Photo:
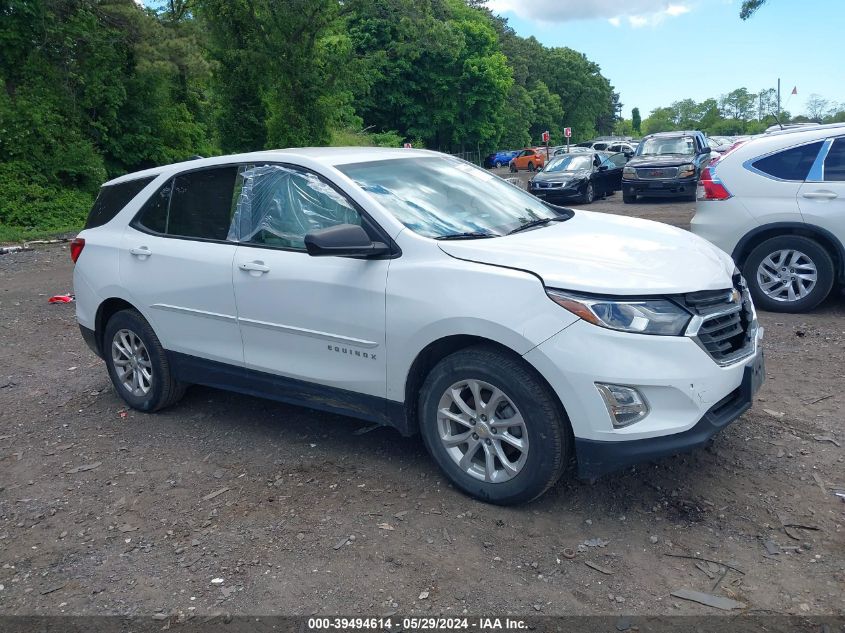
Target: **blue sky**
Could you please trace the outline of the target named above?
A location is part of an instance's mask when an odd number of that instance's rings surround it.
[[[546,46],[567,46],[587,55],[590,60],[597,62],[621,96],[624,117],[631,118],[631,108],[638,105],[644,119],[651,109],[688,97],[700,101],[745,86],[752,92],[775,86],[781,77],[782,107],[794,114],[803,113],[807,98],[814,92],[833,102],[845,103],[845,64],[841,51],[842,33],[845,22],[845,0],[769,0],[749,21],[739,20],[739,0],[488,0],[488,7],[508,18],[511,26],[522,36],[533,35]],[[799,94],[789,95],[795,86]]]

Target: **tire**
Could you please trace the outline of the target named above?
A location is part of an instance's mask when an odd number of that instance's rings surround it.
[[[630,194],[623,191],[623,202],[626,204],[636,203],[637,199],[637,195],[635,194]]]
[[[106,324],[103,339],[103,350],[109,374],[115,389],[120,397],[132,408],[146,412],[153,412],[171,406],[181,399],[187,386],[174,379],[166,354],[158,338],[149,324],[140,313],[134,310],[123,310],[114,314]],[[140,342],[142,347],[138,347],[134,356],[138,364],[132,372],[132,379],[124,379],[118,374],[125,365],[118,366],[117,361],[125,361],[133,355],[121,350],[133,350],[135,342]],[[148,369],[149,381],[142,379],[144,368]],[[132,392],[125,382],[138,387]],[[134,382],[137,375],[139,382]],[[144,391],[145,384],[149,387]]]
[[[502,164],[500,163],[502,162],[497,160],[496,162],[495,160],[494,167],[497,169],[501,168]]]
[[[592,182],[588,182],[585,191],[584,195],[582,197],[582,204],[591,204],[595,199],[595,191],[594,186]]]
[[[509,165],[510,172],[512,173],[516,173],[518,172],[518,168],[517,170],[515,163],[511,162]]]
[[[528,171],[530,172],[534,172],[536,168],[533,162],[529,162],[527,166]]]
[[[794,235],[783,235],[766,240],[753,249],[743,265],[743,272],[756,307],[765,311],[799,313],[811,310],[821,303],[830,293],[834,280],[834,263],[828,251],[813,239]],[[791,276],[784,281],[792,282],[780,288],[779,286],[769,287],[768,283],[776,282],[778,278],[767,273],[772,270],[777,274]],[[792,277],[793,274],[811,275],[811,268],[815,268],[815,284],[810,284],[806,278]],[[790,301],[789,294],[790,286],[795,299]],[[805,296],[800,296],[802,292],[806,292]]]
[[[426,446],[435,461],[455,486],[467,494],[484,501],[500,505],[509,505],[527,502],[540,496],[558,481],[569,458],[572,442],[569,424],[556,397],[532,368],[519,358],[502,352],[490,346],[474,346],[457,352],[441,360],[430,372],[420,392],[418,406],[421,431]],[[460,398],[466,398],[475,405],[469,382],[480,383],[480,399],[489,405],[493,387],[501,390],[503,397],[495,407],[498,423],[518,412],[524,422],[522,427],[501,428],[495,433],[477,408],[475,424],[452,422],[438,412],[445,410],[460,411],[452,394],[463,385]],[[488,478],[488,450],[491,454],[501,449],[514,471],[507,471],[498,456],[492,458],[493,476]],[[467,442],[447,448],[441,436],[468,434]],[[478,430],[468,468],[462,467],[458,461],[470,450],[471,433]],[[527,443],[524,453],[499,437],[520,440],[520,435]]]

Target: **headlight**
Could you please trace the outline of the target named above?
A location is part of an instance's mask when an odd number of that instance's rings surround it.
[[[665,299],[629,300],[617,300],[579,295],[551,289],[547,289],[548,296],[559,305],[586,321],[598,326],[614,330],[651,335],[678,336],[683,334],[691,318],[689,313],[675,304]]]
[[[679,167],[679,177],[685,177],[692,176],[695,171],[694,165],[690,164],[684,164]]]
[[[637,179],[638,177],[636,169],[632,167],[623,167],[623,177],[629,179]]]

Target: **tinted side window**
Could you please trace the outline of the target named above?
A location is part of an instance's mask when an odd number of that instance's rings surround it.
[[[238,194],[232,226],[229,238],[240,242],[304,250],[304,237],[308,232],[342,224],[362,224],[362,219],[355,208],[345,197],[312,173],[280,165],[250,165],[238,177]]]
[[[146,229],[154,232],[163,234],[167,232],[167,219],[173,180],[168,181],[153,194],[142,207],[134,223]]]
[[[226,240],[229,230],[231,221],[233,191],[238,168],[234,166],[195,171],[177,176],[173,179],[173,186],[166,230],[167,235],[205,239]]]
[[[845,138],[838,138],[832,144],[825,160],[824,165],[824,181],[845,181]]]
[[[753,167],[773,177],[785,180],[801,181],[805,180],[822,146],[823,142],[819,141],[779,152],[758,160],[752,163]]]
[[[145,187],[155,178],[153,177],[141,178],[118,184],[102,187],[87,218],[85,228],[89,229],[104,225],[112,219]]]

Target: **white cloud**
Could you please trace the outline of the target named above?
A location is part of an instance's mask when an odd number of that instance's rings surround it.
[[[628,24],[633,28],[658,25],[668,17],[675,17],[691,12],[691,7],[683,2],[664,0],[626,0],[623,4],[618,0],[533,0],[529,2],[522,0],[489,0],[488,7],[498,13],[512,13],[523,19],[537,22],[554,23],[593,19],[607,19],[612,26],[620,26],[622,18],[627,18]]]

